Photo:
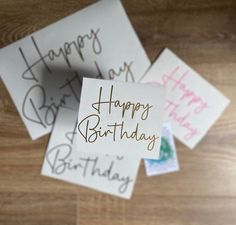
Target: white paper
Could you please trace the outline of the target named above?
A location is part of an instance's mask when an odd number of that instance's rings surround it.
[[[77,111],[69,110],[70,109],[60,108],[56,120],[47,149],[42,169],[42,175],[48,176],[54,178],[92,188],[102,192],[129,199],[131,197],[139,167],[140,159],[134,157],[130,158],[121,156],[113,156],[94,154],[79,153],[74,147],[72,149],[73,140],[76,133],[75,128],[77,116]]]
[[[229,99],[228,99],[214,87],[192,69],[173,53],[169,49],[165,49],[156,61],[148,71],[142,80],[142,83],[159,84],[164,85],[167,89],[167,96],[165,106],[165,120],[171,121],[173,128],[174,135],[182,142],[190,148],[193,149],[196,145],[206,134],[210,128],[220,116],[229,103]]]
[[[106,79],[112,79],[126,81],[138,81],[147,69],[150,64],[145,52],[140,43],[119,0],[104,0],[96,3],[41,30],[30,35],[0,50],[0,74],[33,140],[50,132],[59,106],[65,106],[69,108],[77,109],[79,104],[81,80],[83,76],[102,77]]]
[[[161,141],[160,154],[160,158],[159,160],[145,159],[144,162],[147,176],[166,174],[171,172],[175,172],[179,171],[179,165],[177,157],[176,149],[172,132],[171,125],[169,122],[165,122],[162,126],[162,134]]]
[[[111,154],[112,155],[120,154],[135,157],[159,159],[159,153],[161,129],[161,125],[163,121],[163,116],[165,96],[165,88],[160,86],[156,86],[134,83],[129,83],[107,80],[100,80],[88,78],[84,78],[83,83],[79,113],[76,139],[76,143],[79,151],[85,151],[89,153]]]

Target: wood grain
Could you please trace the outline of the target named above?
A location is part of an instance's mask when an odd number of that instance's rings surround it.
[[[73,225],[76,224],[77,208],[76,210],[77,205],[76,196],[71,195],[49,194],[22,193],[18,192],[18,193],[5,192],[0,194],[1,203],[0,212],[0,223],[6,225],[16,224],[21,225],[29,225],[33,224],[42,225],[48,225],[55,224],[60,225],[69,224]]]
[[[100,224],[129,225],[133,224],[164,225],[236,225],[236,100],[236,5],[236,0],[198,0],[194,1],[180,0],[124,0],[123,2],[131,21],[151,60],[155,59],[164,47],[168,47],[181,57],[204,77],[231,99],[231,104],[194,151],[190,151],[176,140],[181,172],[150,178],[145,176],[143,164],[141,166],[132,199],[128,201],[107,195],[85,188],[40,176],[41,165],[48,139],[48,135],[36,141],[31,141],[10,97],[2,82],[0,82],[0,224],[6,225],[13,224],[49,225]],[[3,47],[19,39],[88,5],[95,1],[77,0],[29,0],[0,0],[0,47]]]

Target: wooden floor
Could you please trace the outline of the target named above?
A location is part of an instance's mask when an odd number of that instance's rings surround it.
[[[28,136],[27,132],[5,87],[0,80],[0,225],[92,225],[96,224],[109,225],[236,225],[236,72],[236,0],[230,0],[128,0],[123,0],[125,8],[151,60],[157,56],[164,47],[168,47],[181,57],[233,101],[225,112],[194,151],[190,151],[176,140],[181,172],[150,178],[145,176],[143,163],[140,169],[133,196],[130,201],[124,200],[63,182],[40,176],[40,171],[48,136],[33,142]],[[76,0],[0,0],[0,47],[5,46],[61,18],[78,10],[94,1]]]

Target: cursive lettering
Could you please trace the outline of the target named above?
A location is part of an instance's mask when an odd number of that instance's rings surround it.
[[[184,128],[187,132],[184,136],[185,141],[186,140],[189,140],[193,138],[198,134],[198,130],[189,122],[187,120],[191,114],[189,113],[191,112],[184,113],[186,114],[182,116],[178,114],[181,114],[179,113],[178,113],[180,105],[181,104],[176,104],[175,102],[168,100],[166,100],[165,108],[164,108],[166,112],[168,117],[174,120],[180,127]]]
[[[52,125],[53,124],[59,107],[62,106],[66,107],[66,102],[70,95],[66,94],[63,95],[58,104],[55,103],[53,98],[52,97],[50,98],[51,102],[50,104],[47,104],[46,93],[44,89],[41,85],[36,84],[31,87],[26,93],[24,100],[23,99],[22,110],[23,116],[30,121],[40,125],[45,128]]]
[[[180,96],[179,98],[180,102],[186,102],[186,106],[188,107],[195,106],[194,111],[197,114],[201,112],[208,107],[208,105],[206,101],[201,97],[199,96],[184,83],[184,81],[188,75],[189,73],[189,71],[185,71],[184,73],[180,73],[180,69],[181,68],[177,67],[169,74],[164,74],[162,77],[162,81],[165,87],[166,86],[168,85],[171,89],[171,91],[177,90],[180,94]],[[179,72],[181,75],[178,75]]]
[[[72,153],[72,149],[71,145],[67,144],[60,144],[56,146],[47,151],[46,158],[45,158],[51,170],[51,174],[62,175],[67,172],[73,171],[77,171],[79,172],[78,176],[81,176],[85,178],[90,177],[96,177],[100,179],[105,179],[109,182],[115,182],[119,184],[118,188],[118,192],[122,194],[126,192],[129,186],[133,181],[129,176],[121,175],[119,172],[115,171],[115,166],[118,162],[123,160],[123,158],[116,159],[112,160],[105,164],[103,163],[99,163],[101,159],[97,156],[93,156],[73,157]]]
[[[124,62],[123,65],[124,66],[119,67],[118,71],[114,71],[116,70],[114,69],[113,68],[108,71],[108,75],[110,80],[112,80],[116,78],[116,77],[120,77],[123,73],[125,76],[125,81],[128,82],[135,82],[134,76],[132,71],[131,68],[131,67],[133,63],[133,61],[129,62],[131,63]]]
[[[153,106],[154,105],[147,104],[143,104],[139,102],[135,103],[133,103],[129,101],[125,102],[121,102],[120,100],[113,100],[113,85],[111,85],[110,92],[108,100],[102,100],[102,97],[103,87],[101,87],[99,88],[99,92],[98,101],[94,103],[92,103],[92,107],[100,114],[101,106],[104,105],[108,106],[109,115],[111,112],[112,107],[119,108],[121,109],[122,118],[124,118],[125,113],[130,110],[131,112],[131,118],[133,119],[136,112],[142,110],[141,118],[142,120],[146,120],[148,117],[150,110]]]
[[[44,67],[49,73],[52,73],[52,71],[46,60],[52,61],[56,61],[54,60],[59,58],[63,60],[69,68],[72,68],[71,62],[69,57],[75,52],[78,56],[81,61],[84,62],[85,60],[83,51],[86,45],[86,41],[91,41],[92,43],[92,52],[97,55],[101,54],[102,50],[102,46],[100,40],[98,36],[100,29],[91,29],[89,34],[79,35],[77,37],[75,41],[68,42],[66,41],[63,45],[63,46],[56,50],[54,49],[49,49],[46,54],[43,54],[39,47],[37,42],[33,36],[31,36],[31,40],[36,51],[38,55],[38,59],[32,63],[30,64],[26,58],[25,53],[24,53],[22,48],[19,48],[20,53],[26,65],[26,69],[22,74],[22,78],[25,79],[29,80],[33,80],[37,82],[39,81],[36,75],[33,70],[35,66],[36,66],[41,63]]]
[[[160,138],[154,134],[155,135],[147,135],[144,133],[140,132],[139,123],[137,123],[135,129],[131,132],[126,131],[125,128],[125,123],[124,121],[120,123],[108,124],[103,130],[100,124],[100,116],[96,114],[93,114],[88,116],[81,120],[78,124],[78,130],[81,135],[87,143],[94,143],[99,138],[107,137],[110,136],[114,142],[118,139],[120,140],[125,139],[129,139],[137,141],[148,141],[147,150],[149,150],[150,151],[154,149],[156,141]]]

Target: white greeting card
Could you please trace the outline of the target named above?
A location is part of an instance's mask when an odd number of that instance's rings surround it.
[[[171,124],[168,122],[166,122],[162,124],[162,133],[160,151],[160,159],[156,160],[149,159],[145,159],[144,162],[147,176],[151,176],[164,174],[172,172],[175,172],[179,171],[179,165],[177,157],[176,149],[172,132]]]
[[[81,153],[72,147],[74,138],[76,134],[76,120],[78,115],[77,111],[61,108],[60,107],[45,155],[45,157],[41,173],[43,175],[88,187],[117,196],[128,199],[131,197],[139,167],[140,159],[134,157],[130,158],[122,156],[113,156]]]
[[[163,120],[163,116],[165,97],[165,88],[160,86],[156,86],[134,83],[129,83],[107,80],[100,80],[88,78],[84,78],[83,82],[77,129],[76,142],[79,151],[84,151],[88,153],[92,153],[109,154],[113,155],[120,154],[135,157],[141,157],[159,159],[159,154],[161,127]]]
[[[28,36],[0,50],[0,74],[33,140],[50,132],[58,109],[61,106],[74,109],[78,109],[78,105],[80,100],[81,81],[83,76],[87,76],[134,82],[139,80],[150,64],[145,52],[133,29],[120,1],[116,0],[104,0],[96,3],[47,27]]]
[[[167,95],[165,105],[165,120],[170,121],[172,125],[174,134],[178,139],[192,149],[196,146],[196,145],[206,134],[209,129],[215,122],[217,120],[228,105],[230,101],[221,93],[173,53],[168,49],[166,48],[142,79],[142,83],[157,84],[165,86],[167,89]]]

